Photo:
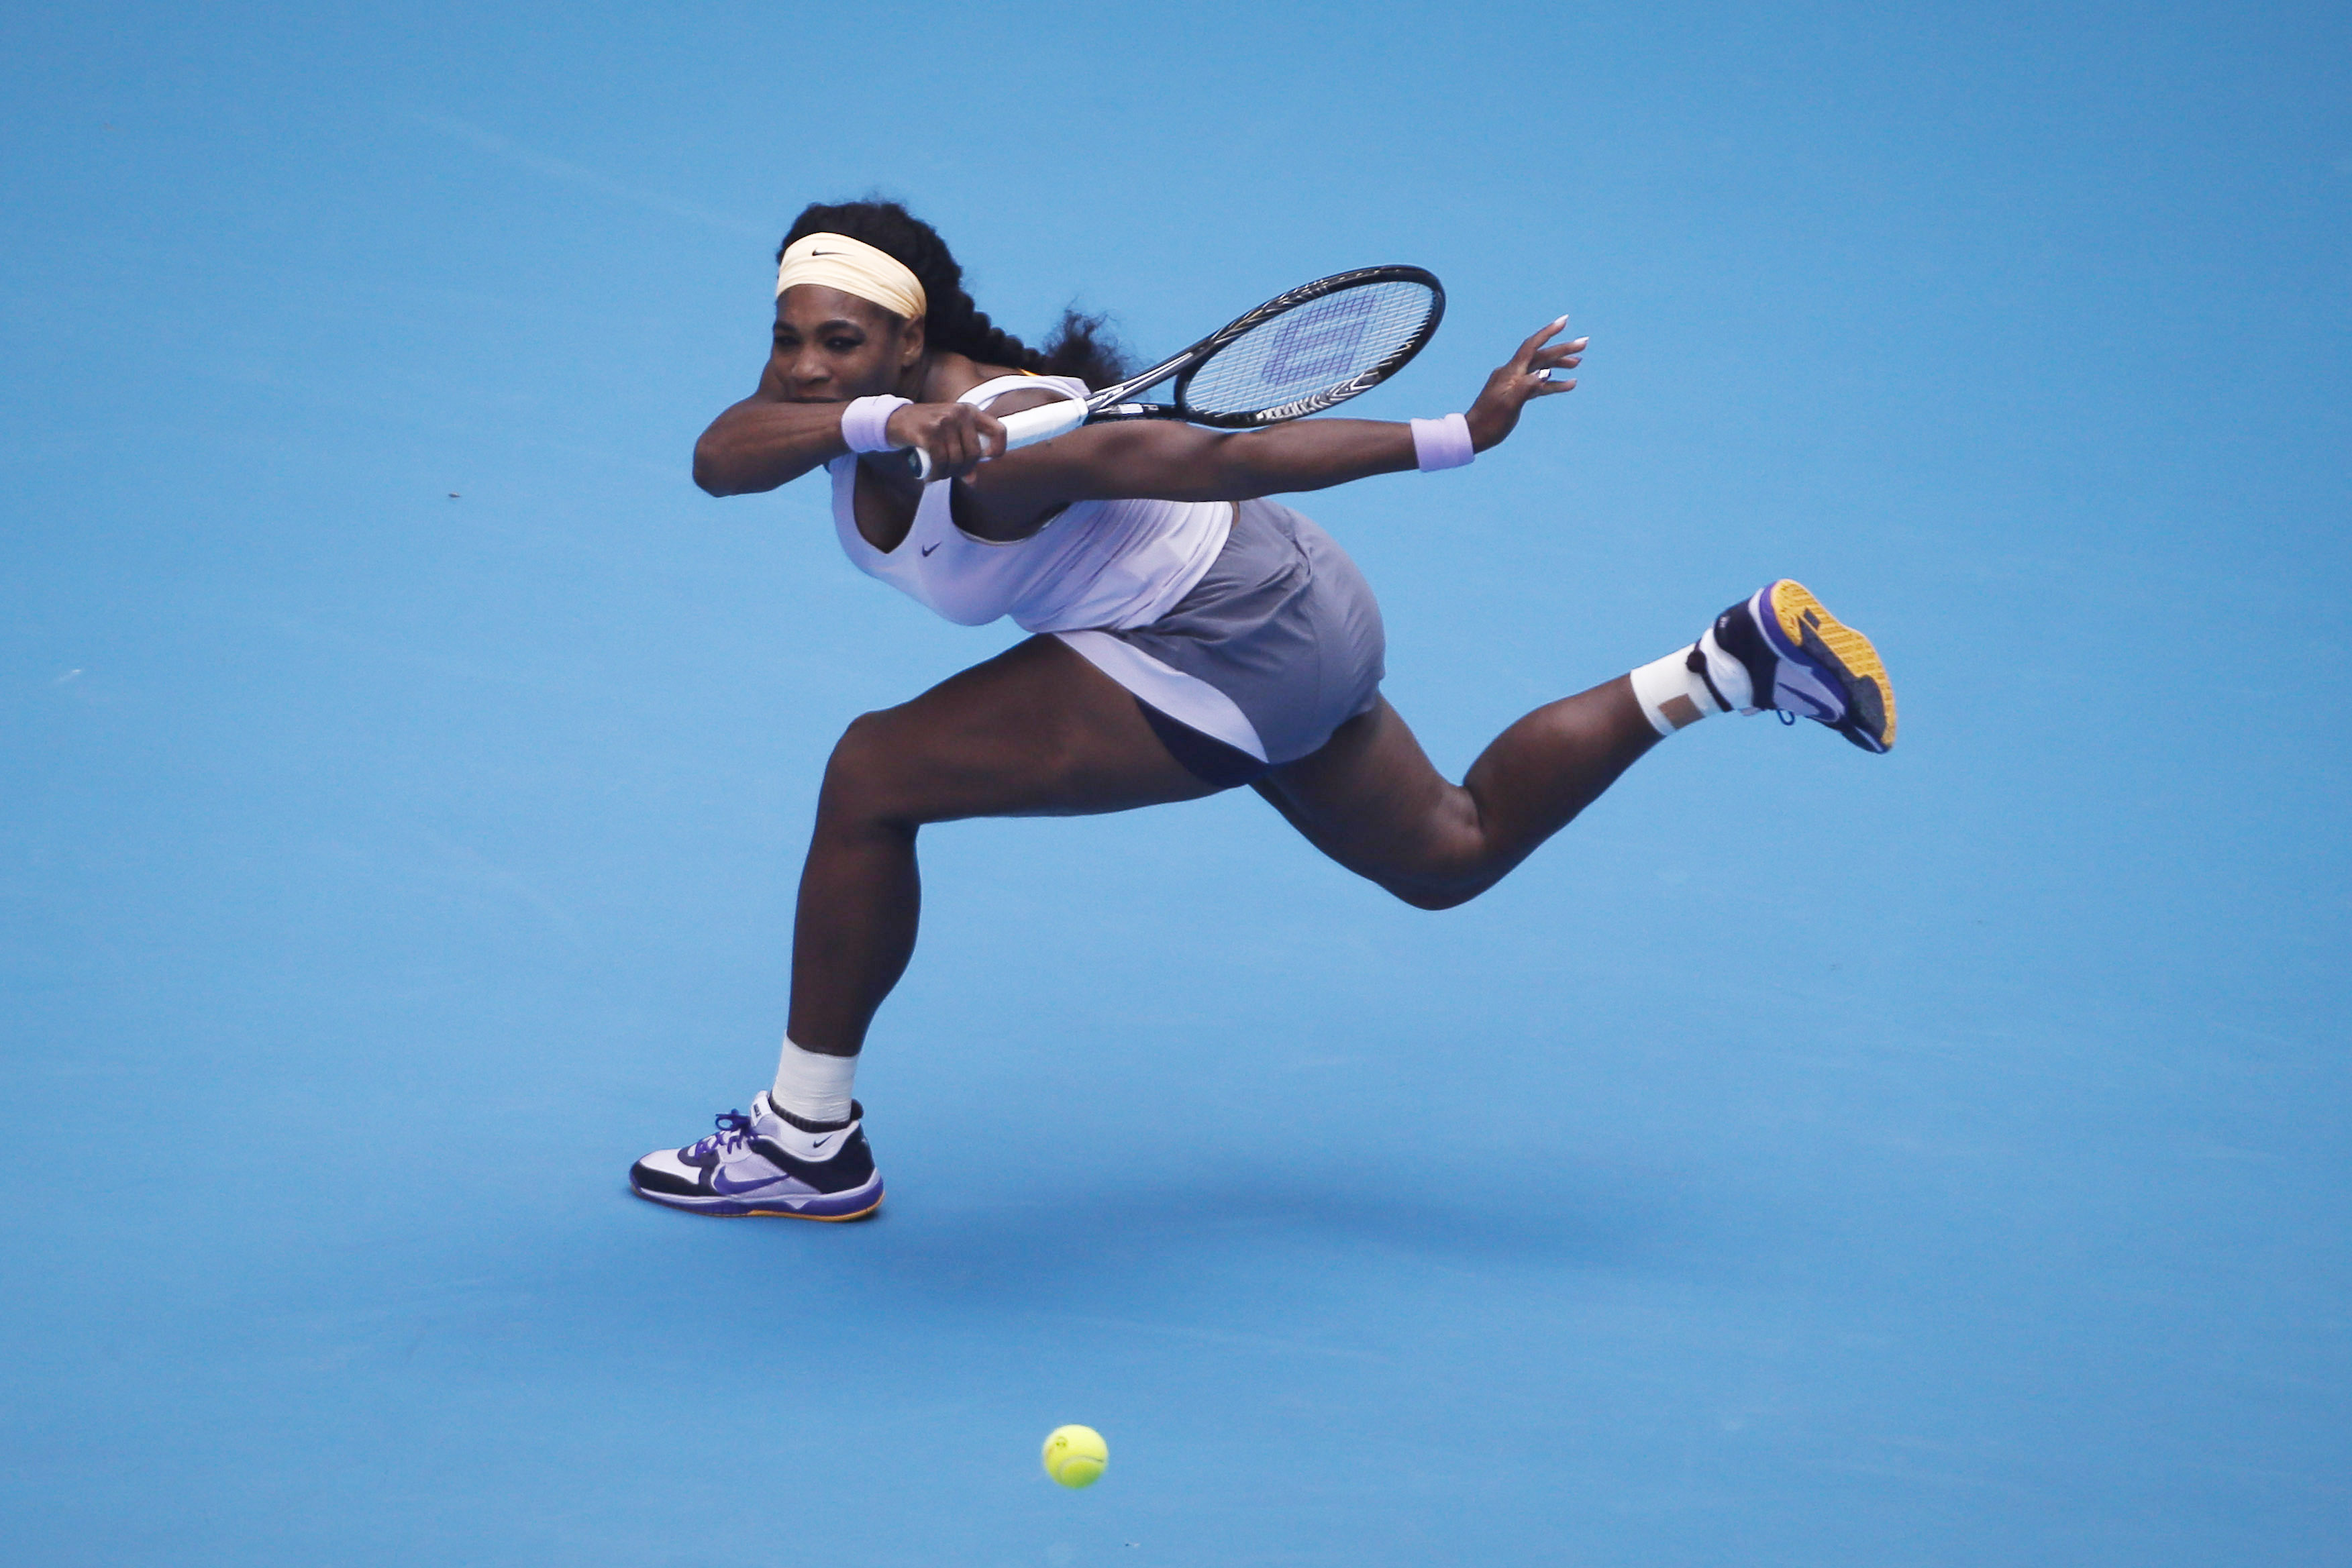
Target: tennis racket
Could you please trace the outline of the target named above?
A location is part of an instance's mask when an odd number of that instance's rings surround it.
[[[1173,419],[1225,430],[1257,428],[1322,412],[1380,384],[1409,362],[1434,334],[1444,311],[1444,289],[1435,276],[1417,267],[1386,266],[1357,269],[1304,284],[1270,300],[1179,353],[1134,377],[1092,393],[1083,402],[1066,399],[1003,416],[1008,450],[1053,439],[1090,423],[1142,418]],[[1173,377],[1172,402],[1155,404],[1130,400]],[[928,453],[906,448],[910,472],[924,481],[931,476]]]

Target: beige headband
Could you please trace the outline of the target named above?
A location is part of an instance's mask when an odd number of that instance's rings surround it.
[[[782,254],[777,279],[778,297],[789,287],[810,284],[833,287],[877,304],[910,320],[927,314],[927,298],[921,283],[912,272],[889,254],[854,238],[832,233],[814,233],[792,243]]]

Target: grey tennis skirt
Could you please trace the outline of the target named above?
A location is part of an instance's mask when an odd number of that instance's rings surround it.
[[[1259,499],[1240,502],[1226,545],[1202,579],[1160,619],[1135,630],[1058,633],[1064,641],[1129,689],[1173,755],[1204,781],[1222,787],[1244,783],[1318,749],[1340,724],[1374,707],[1384,674],[1384,632],[1377,602],[1362,574],[1334,538],[1309,519],[1277,502]]]

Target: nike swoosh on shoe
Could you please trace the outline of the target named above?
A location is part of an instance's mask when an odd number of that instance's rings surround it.
[[[730,1177],[721,1169],[711,1173],[710,1185],[713,1191],[722,1196],[731,1197],[780,1186],[794,1179],[787,1173],[751,1181],[739,1182]]]

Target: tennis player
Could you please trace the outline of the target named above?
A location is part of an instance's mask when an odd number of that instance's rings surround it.
[[[971,817],[1111,812],[1251,786],[1321,852],[1417,908],[1442,910],[1476,897],[1559,831],[1665,736],[1717,714],[1773,710],[1818,721],[1871,753],[1894,743],[1895,706],[1879,655],[1795,581],[1774,580],[1720,613],[1691,645],[1517,719],[1484,751],[1458,786],[1440,775],[1383,694],[1383,624],[1370,586],[1329,534],[1270,497],[1327,488],[1373,475],[1460,465],[1507,439],[1529,402],[1570,392],[1586,340],[1558,340],[1565,318],[1526,339],[1464,412],[1405,423],[1321,417],[1234,434],[1161,419],[1104,423],[1008,455],[999,416],[1116,382],[1120,369],[1090,319],[1070,315],[1042,353],[994,328],[962,288],[961,269],[935,232],[893,203],[809,206],[780,250],[772,347],[755,392],[719,414],[696,446],[695,482],[715,497],[763,492],[824,467],[840,542],[856,566],[961,624],[1011,618],[1032,636],[903,705],[854,720],[830,756],[798,895],[787,1031],[773,1084],[695,1144],[646,1155],[631,1170],[632,1187],[649,1200],[704,1214],[850,1219],[874,1211],[884,1195],[852,1084],[868,1024],[910,960],[919,924],[918,833],[925,825]],[[910,476],[906,447],[929,455],[931,482]]]

